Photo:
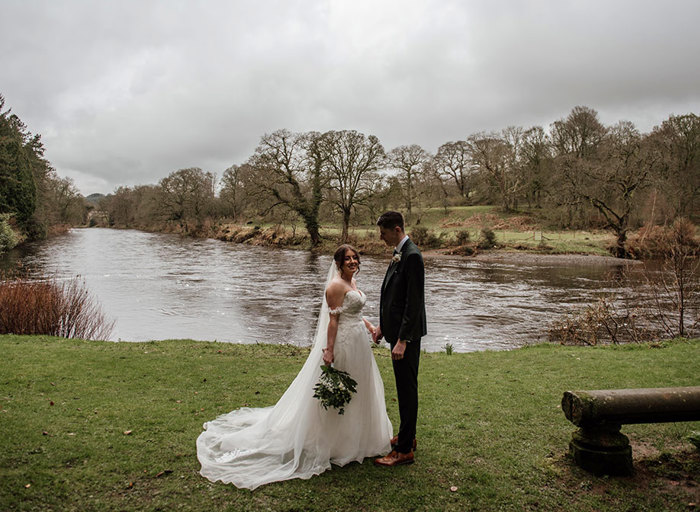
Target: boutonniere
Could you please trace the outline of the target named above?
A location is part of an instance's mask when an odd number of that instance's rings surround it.
[[[392,260],[392,262],[397,263],[399,263],[401,260],[401,254],[400,252],[398,253],[393,255]]]

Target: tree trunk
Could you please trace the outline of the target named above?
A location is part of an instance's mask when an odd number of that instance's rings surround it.
[[[345,244],[348,240],[349,236],[349,222],[351,213],[349,209],[343,209],[343,221],[341,237],[341,241]]]
[[[315,219],[304,217],[305,227],[310,236],[312,248],[318,246],[320,242],[320,238],[319,227],[317,220]]]
[[[619,258],[625,258],[627,255],[627,251],[625,245],[626,245],[627,231],[624,227],[616,229],[617,235],[617,239],[616,252],[615,256]]]

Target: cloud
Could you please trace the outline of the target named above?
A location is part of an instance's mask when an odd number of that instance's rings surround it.
[[[154,183],[174,170],[195,165],[220,174],[229,165],[247,160],[262,135],[283,127],[294,131],[355,129],[378,136],[387,149],[415,142],[434,152],[440,144],[483,130],[498,130],[509,125],[548,125],[581,104],[596,108],[605,124],[628,118],[646,132],[673,113],[697,112],[700,104],[700,68],[694,65],[700,38],[694,24],[700,17],[700,3],[693,1],[548,2],[540,1],[353,1],[189,2],[159,1],[92,2],[85,0],[39,1],[5,0],[0,25],[2,95],[31,130],[42,134],[48,157],[61,175],[73,178],[83,193],[109,192],[119,185]]]

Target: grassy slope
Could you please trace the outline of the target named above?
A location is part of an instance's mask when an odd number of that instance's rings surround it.
[[[606,248],[614,242],[613,236],[608,231],[553,230],[542,227],[539,220],[526,212],[504,213],[496,206],[465,206],[461,207],[449,207],[446,212],[443,208],[431,208],[425,211],[420,226],[427,228],[436,236],[442,236],[444,247],[453,246],[458,231],[469,231],[471,241],[477,241],[480,237],[481,229],[485,227],[493,229],[497,242],[507,250],[533,250],[539,252],[559,254],[575,253],[582,254],[611,255]],[[358,226],[351,229],[351,233],[358,237],[357,243],[363,247],[367,238],[371,240],[377,238],[375,226]],[[340,235],[340,228],[336,226],[326,226],[321,229],[323,235],[334,240]],[[408,225],[407,229],[409,234],[414,226]],[[377,249],[381,253],[382,245]]]
[[[85,342],[43,337],[0,336],[0,510],[435,510],[629,510],[687,510],[687,503],[697,500],[700,458],[685,437],[698,423],[628,426],[622,430],[630,436],[635,450],[636,477],[615,479],[596,478],[572,466],[565,454],[573,426],[565,420],[559,405],[563,390],[572,389],[698,385],[699,340],[660,345],[596,348],[541,346],[510,351],[463,354],[424,354],[420,374],[421,402],[417,464],[394,469],[376,468],[369,462],[334,469],[308,481],[295,480],[265,486],[253,492],[207,481],[199,476],[194,444],[204,421],[242,405],[263,406],[274,404],[301,366],[307,351],[291,347],[251,346],[185,341],[138,343]],[[375,352],[385,382],[390,417],[398,425],[390,362],[385,348]]]

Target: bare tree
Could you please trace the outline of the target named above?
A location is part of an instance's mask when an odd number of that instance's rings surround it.
[[[407,216],[411,219],[413,203],[416,191],[416,182],[419,181],[424,168],[431,158],[430,154],[418,145],[415,144],[407,146],[400,146],[391,150],[388,155],[388,159],[390,166],[398,171],[400,180],[404,191],[404,198]]]
[[[167,220],[175,220],[186,226],[188,220],[202,221],[207,209],[211,204],[214,197],[215,177],[212,173],[203,171],[199,168],[189,168],[176,171],[159,181],[161,191],[161,205]]]
[[[249,201],[250,187],[250,176],[254,172],[250,164],[244,164],[242,165],[233,165],[226,169],[223,174],[221,180],[222,187],[219,196],[223,209],[224,215],[230,215],[233,220],[237,221],[243,213]]]
[[[638,192],[649,183],[650,174],[657,162],[658,155],[650,149],[632,123],[623,121],[614,126],[606,136],[600,147],[597,158],[578,159],[568,160],[564,166],[564,176],[570,184],[572,192],[587,202],[601,213],[607,222],[607,227],[613,231],[617,238],[616,253],[617,257],[625,257],[627,253],[625,246],[632,213],[639,205]]]
[[[693,114],[678,116],[671,116],[658,127],[654,129],[650,137],[655,148],[662,156],[660,161],[658,177],[659,186],[665,194],[673,208],[672,216],[697,216],[700,193],[700,116]]]
[[[372,190],[372,179],[376,179],[376,172],[383,164],[386,157],[383,147],[376,136],[367,136],[352,129],[342,131],[331,131],[324,134],[323,152],[327,157],[326,165],[329,172],[330,182],[330,187],[334,193],[333,201],[342,214],[342,240],[347,241],[350,220],[352,213],[356,206],[366,200]]]
[[[286,130],[280,130],[262,137],[255,154],[249,161],[257,177],[257,185],[263,192],[272,196],[274,200],[270,208],[282,205],[298,214],[303,220],[313,246],[320,244],[319,221],[319,209],[323,199],[323,190],[327,181],[324,172],[324,164],[329,156],[323,151],[325,136],[314,132],[303,134],[293,133]]]
[[[556,121],[551,125],[550,129],[554,154],[554,164],[552,179],[558,183],[558,192],[554,197],[555,203],[565,209],[568,219],[565,225],[569,227],[581,223],[581,219],[585,213],[586,202],[577,191],[576,184],[566,177],[576,175],[576,168],[596,165],[600,158],[599,154],[603,140],[607,132],[607,128],[599,121],[597,112],[589,107],[576,106],[566,118]]]
[[[470,191],[470,183],[476,171],[476,168],[471,158],[470,149],[470,144],[466,141],[457,141],[443,144],[439,147],[434,160],[435,168],[441,177],[450,180],[454,182],[460,194],[464,199],[468,199]]]
[[[551,141],[541,126],[536,126],[525,131],[523,135],[522,154],[522,164],[524,183],[524,191],[528,205],[538,208],[542,208],[542,197],[547,191],[549,182],[551,181],[552,159]]]
[[[568,155],[582,159],[593,157],[604,138],[607,131],[604,125],[599,121],[597,112],[589,107],[578,106],[573,108],[568,118],[553,122],[551,129],[553,144],[558,155]]]
[[[516,208],[517,196],[522,186],[522,178],[519,166],[519,153],[522,142],[522,128],[507,128],[500,134],[492,134],[478,133],[470,136],[467,141],[469,145],[471,157],[478,170],[497,191],[501,198],[503,209],[508,212]]]

